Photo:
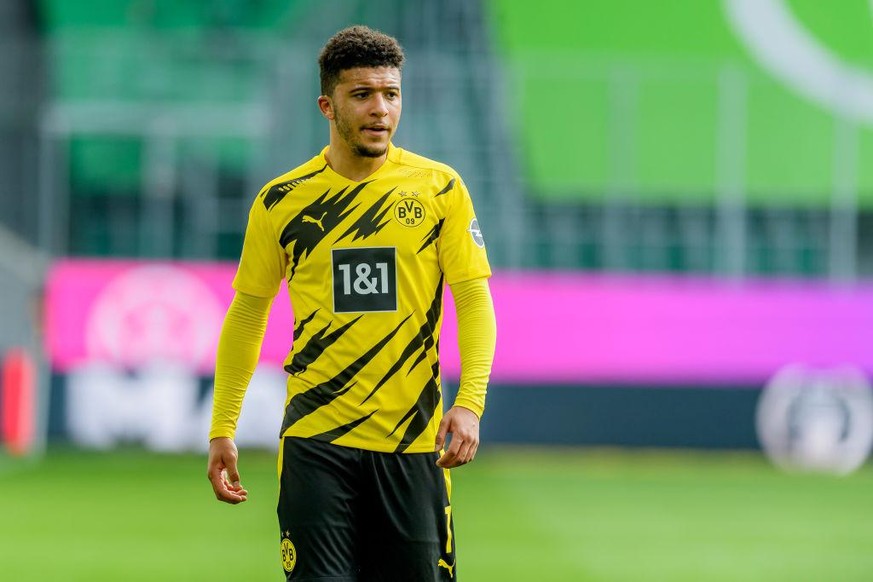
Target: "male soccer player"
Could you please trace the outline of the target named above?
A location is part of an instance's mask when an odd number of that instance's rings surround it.
[[[401,115],[401,71],[404,55],[396,39],[359,25],[340,31],[327,42],[319,57],[322,90],[317,103],[330,128],[330,144],[311,160],[265,185],[252,205],[231,303],[219,339],[207,475],[219,500],[234,504],[247,500],[247,492],[240,483],[234,434],[245,390],[255,368],[270,306],[280,281],[285,280],[295,315],[292,349],[286,360],[287,396],[279,455],[280,488],[278,507],[281,559],[288,580],[425,582],[456,579],[449,469],[473,461],[479,444],[479,423],[494,351],[496,325],[487,279],[491,275],[483,240],[466,186],[454,169],[395,147],[391,141]],[[455,404],[443,415],[438,354],[443,288],[450,284],[457,309],[462,375]],[[447,433],[452,435],[449,447],[442,452]]]

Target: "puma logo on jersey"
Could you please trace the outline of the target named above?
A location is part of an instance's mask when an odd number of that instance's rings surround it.
[[[312,217],[308,215],[303,215],[302,220],[303,223],[309,223],[316,224],[323,233],[325,229],[322,222],[328,212],[324,212],[321,217],[322,218],[317,219]]]
[[[450,565],[443,559],[441,557],[438,562],[438,567],[442,567],[447,569],[449,572],[450,577],[454,578],[453,569],[454,571],[454,564]]]

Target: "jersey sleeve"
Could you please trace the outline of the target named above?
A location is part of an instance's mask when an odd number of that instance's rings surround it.
[[[216,360],[212,419],[209,438],[224,437],[234,438],[245,392],[256,368],[273,298],[251,297],[243,293],[236,293],[227,312],[219,337]]]
[[[250,211],[239,265],[232,286],[237,291],[258,297],[275,297],[279,282],[284,279],[288,258],[278,239],[270,220],[269,214],[260,197],[257,197]]]
[[[477,220],[470,195],[461,178],[456,178],[455,187],[447,194],[452,197],[447,207],[447,212],[440,235],[439,248],[439,263],[449,285],[478,278],[491,277],[491,271],[486,252],[484,239]]]
[[[462,406],[474,412],[481,418],[485,404],[486,391],[495,351],[496,337],[496,322],[493,304],[487,280],[480,278],[456,284],[450,287],[455,301],[458,324],[458,344],[461,362],[461,374],[458,392],[454,404],[458,406]]]

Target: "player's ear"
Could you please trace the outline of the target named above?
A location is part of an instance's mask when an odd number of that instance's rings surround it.
[[[329,96],[320,95],[317,100],[318,106],[322,114],[325,118],[329,120],[333,120],[335,115],[332,101]]]

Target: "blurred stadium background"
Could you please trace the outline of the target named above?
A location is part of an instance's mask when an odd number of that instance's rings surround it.
[[[275,439],[284,388],[279,362],[290,338],[288,301],[278,300],[259,368],[244,409],[239,438],[252,501],[240,509],[217,506],[203,477],[214,346],[252,198],[263,183],[314,155],[328,140],[316,106],[318,49],[335,30],[357,22],[397,35],[407,52],[403,118],[395,144],[454,165],[470,187],[488,245],[500,334],[479,460],[456,475],[460,576],[473,581],[865,581],[873,579],[873,472],[867,460],[873,438],[873,122],[873,3],[868,0],[617,0],[607,3],[540,0],[2,0],[0,6],[0,420],[4,447],[0,457],[0,563],[11,580],[270,580],[277,575],[273,525]],[[449,315],[443,343],[447,393],[458,375]]]

